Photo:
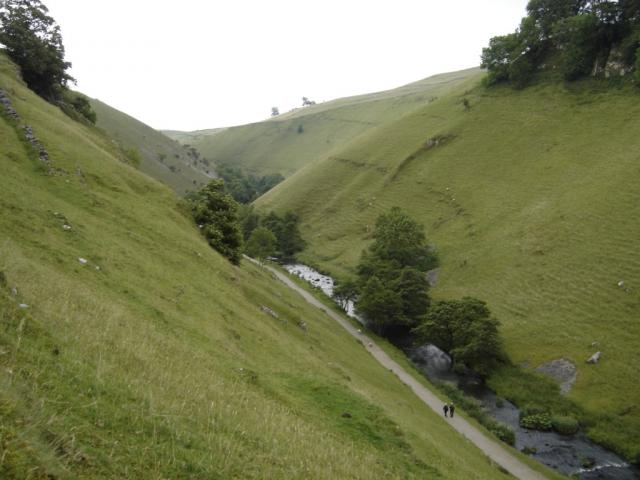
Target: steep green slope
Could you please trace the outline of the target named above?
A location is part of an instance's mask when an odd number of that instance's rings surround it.
[[[142,171],[168,185],[178,193],[182,194],[199,188],[209,180],[214,174],[207,174],[208,167],[192,157],[186,149],[172,139],[130,116],[113,108],[98,100],[91,99],[91,104],[97,115],[97,126],[101,128],[112,138],[116,140],[125,148],[135,148],[140,152],[142,159],[140,167]]]
[[[466,80],[480,75],[478,68],[439,75],[393,90],[337,100],[295,110],[263,122],[216,131],[194,132],[172,137],[193,145],[209,160],[238,166],[251,173],[260,175],[278,173],[287,177],[308,163],[337,151],[347,142],[432,101]]]
[[[336,153],[306,167],[257,201],[261,209],[294,210],[303,218],[303,236],[310,243],[304,259],[340,276],[353,271],[363,247],[368,243],[377,215],[393,206],[400,206],[424,223],[427,234],[439,253],[442,267],[434,298],[450,298],[470,295],[485,299],[503,324],[508,351],[514,361],[532,368],[552,359],[566,358],[578,365],[578,377],[570,396],[590,412],[590,435],[633,458],[640,453],[640,387],[636,380],[640,362],[640,253],[638,241],[640,237],[640,94],[631,87],[612,89],[602,83],[587,81],[568,88],[561,85],[541,85],[520,91],[465,86],[394,123],[367,133]],[[598,365],[586,365],[585,360],[596,351],[603,351]],[[471,109],[467,112],[460,103],[463,97],[470,99]]]
[[[192,224],[181,201],[165,187],[120,161],[115,145],[97,130],[75,123],[28,90],[16,79],[15,68],[0,54],[0,85],[22,118],[20,124],[0,114],[0,189],[0,415],[0,477],[9,479],[50,478],[405,478],[494,479],[507,478],[469,443],[451,431],[444,419],[425,408],[394,375],[379,366],[360,344],[341,331],[325,314],[308,306],[264,271],[246,263],[236,268],[208,247]],[[43,164],[23,136],[22,122],[29,124],[49,153],[50,165]]]

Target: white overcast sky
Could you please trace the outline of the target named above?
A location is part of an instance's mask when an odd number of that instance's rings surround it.
[[[279,106],[281,113],[300,105],[302,95],[319,102],[341,97],[393,88],[435,74],[477,66],[482,48],[486,46],[490,37],[514,31],[525,12],[527,0],[316,0],[312,2],[304,0],[42,0],[62,29],[67,59],[73,63],[72,74],[78,81],[77,89],[133,116],[157,129],[193,130],[243,124],[268,118],[272,106]]]

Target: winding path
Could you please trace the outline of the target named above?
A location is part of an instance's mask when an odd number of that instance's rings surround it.
[[[362,341],[365,347],[378,362],[393,373],[406,385],[429,407],[440,415],[443,402],[429,390],[421,384],[402,367],[392,359],[370,338],[359,330],[339,314],[329,309],[311,294],[296,284],[284,273],[266,265],[261,264],[253,259],[245,257],[249,260],[268,270],[287,286],[297,292],[310,304],[322,310],[354,337]],[[458,416],[448,420],[448,424],[473,443],[490,458],[514,476],[522,480],[546,480],[547,478],[521,461],[498,442],[486,436],[462,417]]]

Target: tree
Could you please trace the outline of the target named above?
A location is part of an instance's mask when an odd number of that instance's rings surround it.
[[[23,79],[31,89],[44,98],[50,101],[59,100],[68,82],[75,80],[66,72],[72,65],[64,59],[65,52],[59,27],[48,13],[48,8],[38,0],[0,0],[0,43],[5,45],[9,56],[21,69]]]
[[[425,272],[437,265],[437,259],[427,244],[422,226],[398,208],[393,208],[388,212],[380,215],[377,220],[374,235],[374,242],[364,251],[357,267],[358,279],[358,286],[361,292],[358,299],[358,310],[363,313],[368,322],[381,333],[390,332],[392,327],[407,329],[416,325],[429,306],[428,285]],[[390,301],[385,306],[380,305],[381,299]],[[376,312],[375,308],[382,308],[382,312]]]
[[[371,329],[382,335],[386,333],[389,328],[398,324],[398,316],[402,309],[402,300],[399,295],[390,288],[386,287],[378,277],[374,276],[367,280],[357,304],[357,311],[365,316]]]
[[[191,204],[194,220],[211,246],[235,264],[240,264],[243,242],[237,214],[238,205],[229,194],[224,192],[224,182],[218,178],[210,182],[201,190],[191,197]]]
[[[304,249],[305,243],[301,235],[298,227],[299,219],[297,215],[291,212],[287,212],[282,218],[274,212],[270,212],[267,216],[263,218],[261,224],[273,232],[277,239],[277,256],[285,260],[294,258],[296,254]]]
[[[432,343],[449,354],[455,364],[468,368],[483,376],[487,376],[494,367],[506,359],[503,349],[502,342],[498,332],[499,322],[492,316],[485,302],[470,297],[466,297],[461,300],[442,301],[437,303],[430,309],[420,325],[412,331],[420,341]]]
[[[306,97],[302,97],[302,107],[314,105],[316,104],[316,102],[311,100]]]
[[[588,75],[591,71],[597,55],[599,47],[598,38],[599,34],[598,19],[594,14],[585,14],[571,17],[558,22],[555,26],[554,30],[556,43],[561,47],[562,55],[562,68],[565,79],[570,80],[574,80],[582,76]]]
[[[259,226],[260,222],[260,215],[254,211],[253,205],[249,204],[241,204],[238,211],[239,221],[243,235],[244,240],[247,241],[250,237],[252,232]]]
[[[491,38],[489,46],[482,51],[482,66],[488,69],[488,84],[507,81],[519,88],[529,83],[534,73],[539,70],[560,67],[566,80],[574,80],[592,73],[596,64],[605,63],[613,51],[627,67],[633,66],[633,53],[640,44],[640,0],[530,0],[527,7],[527,16],[522,21],[518,30],[512,34]]]
[[[280,114],[278,107],[272,107],[271,110],[271,115],[272,117],[277,116]]]
[[[281,174],[271,174],[260,177],[252,175],[248,175],[239,168],[230,166],[222,163],[217,166],[217,172],[221,178],[225,181],[226,190],[230,193],[237,202],[244,204],[250,203],[258,197],[266,192],[285,179]]]
[[[428,295],[429,284],[424,273],[410,267],[405,267],[400,272],[399,276],[393,285],[393,289],[400,297],[402,304],[402,324],[413,327],[417,325],[422,317],[428,309],[430,305],[430,299]]]
[[[533,19],[535,23],[541,31],[543,39],[549,38],[552,34],[555,23],[561,20],[578,14],[584,7],[587,2],[584,0],[530,0],[527,6],[527,10],[529,17]]]
[[[481,59],[481,67],[487,69],[489,74],[488,79],[489,84],[493,84],[509,80],[509,68],[513,58],[520,54],[518,50],[520,43],[517,34],[513,33],[507,35],[494,37],[490,39],[489,46],[483,49]]]
[[[425,271],[435,267],[437,263],[436,257],[426,242],[423,226],[418,223],[397,207],[393,207],[388,213],[380,215],[377,220],[374,236],[374,242],[369,249],[372,254],[379,259],[394,262],[401,268],[410,267]]]
[[[276,246],[277,240],[274,234],[268,229],[264,227],[257,227],[251,234],[246,246],[246,251],[251,256],[263,260],[274,254]]]
[[[333,297],[336,302],[340,305],[342,309],[346,311],[350,302],[354,302],[358,296],[359,290],[358,283],[354,280],[350,279],[336,285],[335,286],[333,292]]]

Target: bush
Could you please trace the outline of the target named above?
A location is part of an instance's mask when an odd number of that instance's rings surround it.
[[[124,150],[124,152],[126,159],[126,163],[127,163],[137,168],[139,167],[142,161],[142,156],[140,152],[137,148],[134,147]],[[173,167],[172,171],[175,171],[175,167],[171,166]]]
[[[574,418],[570,416],[555,415],[551,417],[553,429],[557,432],[563,435],[573,435],[577,433],[579,429],[579,422]]]
[[[526,416],[521,416],[520,421],[520,426],[524,428],[536,430],[547,431],[552,429],[552,423],[550,415],[547,413],[540,413]]]
[[[515,434],[511,428],[506,425],[496,421],[492,426],[488,427],[489,431],[495,435],[502,441],[512,446],[515,445]]]

